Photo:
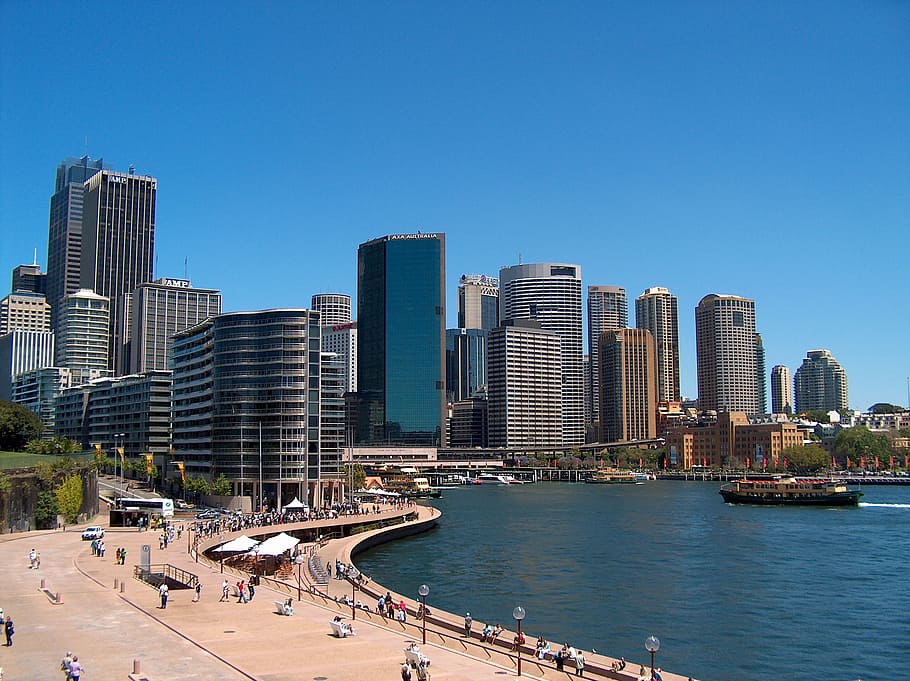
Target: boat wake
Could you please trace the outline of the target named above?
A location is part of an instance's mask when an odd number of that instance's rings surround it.
[[[910,504],[884,503],[874,503],[860,502],[859,505],[861,507],[867,507],[890,508],[899,508],[910,509]]]

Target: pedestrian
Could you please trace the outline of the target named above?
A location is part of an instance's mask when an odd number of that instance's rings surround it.
[[[400,672],[402,681],[412,681],[411,669],[408,662],[402,663]]]
[[[166,582],[162,582],[162,583],[159,587],[159,592],[161,603],[160,609],[166,609],[169,594],[169,590],[168,586]]]
[[[201,592],[201,583],[197,581],[196,585],[195,586],[195,594],[193,599],[193,602],[198,602],[200,598]]]
[[[253,600],[255,593],[255,586],[259,584],[259,579],[258,575],[254,574],[250,578],[248,585],[249,601]]]
[[[15,632],[13,622],[11,616],[7,615],[6,620],[4,626],[4,631],[6,639],[6,645],[11,648],[13,644],[13,636]]]
[[[35,548],[32,548],[29,552],[28,556],[30,565],[29,564],[29,569],[34,569],[35,567],[36,557],[37,553]]]
[[[229,599],[229,585],[227,579],[224,579],[222,583],[222,595],[218,602],[227,602]]]
[[[577,676],[583,676],[584,669],[585,663],[585,658],[582,650],[578,649],[576,653],[575,660],[576,669],[575,674]]]
[[[470,613],[471,612],[467,612],[464,621],[464,635],[467,639],[471,637],[471,629],[473,620]]]
[[[39,569],[40,567],[41,559],[40,554],[41,553],[36,551],[35,565],[35,569]]]
[[[64,673],[67,680],[71,679],[71,675],[70,668],[73,661],[73,654],[71,651],[67,651],[63,659],[62,659],[60,668]]]
[[[564,653],[561,648],[554,656],[555,667],[557,672],[562,672],[564,668],[564,663],[565,657]]]
[[[79,661],[78,656],[74,656],[71,664],[70,665],[70,678],[73,681],[78,681],[81,677],[83,671],[83,667]]]
[[[245,590],[246,586],[245,585],[245,581],[241,579],[241,581],[237,583],[238,595],[238,603],[246,603],[247,601]]]
[[[417,681],[430,681],[430,676],[428,668],[425,660],[421,659],[418,665],[417,670]]]

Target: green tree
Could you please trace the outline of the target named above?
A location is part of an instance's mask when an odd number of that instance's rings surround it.
[[[11,487],[11,482],[9,476],[4,472],[0,470],[0,493],[6,493],[10,491]]]
[[[817,410],[809,410],[799,415],[809,421],[814,421],[820,423],[830,423],[830,417],[827,411]]]
[[[13,451],[22,451],[27,443],[38,436],[44,429],[42,422],[35,413],[21,405],[8,401],[0,401],[0,450]]]
[[[186,491],[197,496],[209,494],[211,488],[208,482],[201,476],[197,476],[187,475],[184,487]]]
[[[876,455],[882,458],[890,455],[890,444],[887,436],[873,433],[863,426],[840,430],[834,442],[834,451],[839,458],[849,457],[854,465],[858,465],[861,457],[867,457],[867,467]]]
[[[358,464],[353,464],[352,475],[352,489],[355,490],[363,489],[365,484],[366,475],[362,464],[356,463]]]
[[[67,523],[75,523],[78,517],[83,501],[83,484],[80,476],[75,474],[67,476],[61,484],[55,488],[54,492],[56,496],[60,513],[63,515]]]
[[[869,412],[875,414],[892,414],[901,413],[905,411],[903,407],[887,403],[876,403],[869,408]]]
[[[784,450],[782,454],[787,460],[787,470],[793,472],[802,474],[809,473],[813,473],[828,468],[830,461],[830,456],[823,448],[817,445],[805,445],[803,446],[790,447]]]
[[[57,496],[53,492],[46,490],[38,492],[35,513],[35,521],[37,529],[50,529],[56,526],[56,521],[59,510],[59,506]]]
[[[219,496],[229,496],[232,491],[230,482],[222,472],[215,481],[210,485],[210,493]]]

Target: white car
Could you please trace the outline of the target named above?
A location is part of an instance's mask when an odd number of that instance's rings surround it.
[[[104,531],[102,527],[98,526],[90,526],[83,531],[81,536],[82,540],[90,540],[99,539],[104,537]]]

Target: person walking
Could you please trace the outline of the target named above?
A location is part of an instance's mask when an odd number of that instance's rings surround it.
[[[4,626],[4,631],[6,639],[6,647],[13,647],[13,636],[15,632],[14,625],[11,616],[7,615],[6,620]]]
[[[218,602],[227,602],[229,599],[229,585],[227,579],[224,579],[222,583],[222,595]]]
[[[30,565],[29,564],[29,569],[34,569],[35,567],[36,557],[37,553],[35,548],[32,548],[29,552],[28,556]]]
[[[167,583],[163,582],[159,587],[159,593],[161,602],[160,609],[166,609],[169,593],[169,589]]]
[[[200,598],[201,592],[201,583],[197,581],[197,582],[194,589],[195,593],[192,602],[198,602]]]
[[[67,651],[64,657],[61,661],[60,670],[63,671],[67,680],[71,679],[70,667],[73,661],[73,654],[71,651]]]
[[[412,675],[410,666],[407,662],[403,662],[401,666],[400,672],[402,681],[412,681]]]
[[[471,612],[467,612],[464,621],[464,635],[467,639],[471,637],[471,629],[473,620],[470,613]]]
[[[69,678],[73,681],[79,681],[83,672],[83,667],[79,661],[78,656],[74,656],[70,665]]]
[[[575,660],[575,664],[576,668],[575,675],[578,676],[583,676],[584,669],[585,663],[585,658],[582,650],[578,649],[576,653]]]

